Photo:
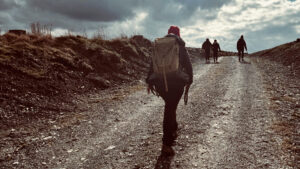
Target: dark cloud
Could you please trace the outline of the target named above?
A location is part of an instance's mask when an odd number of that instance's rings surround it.
[[[48,24],[53,24],[53,30],[65,31],[69,30],[77,32],[86,32],[91,36],[101,26],[108,37],[114,37],[124,33],[129,35],[137,33],[151,39],[165,35],[170,25],[176,25],[182,28],[182,33],[184,40],[189,44],[196,46],[204,41],[206,37],[217,38],[222,44],[223,49],[228,50],[235,50],[235,44],[240,35],[244,34],[249,46],[250,51],[254,51],[270,47],[295,38],[298,32],[295,31],[295,27],[300,25],[299,20],[299,12],[285,13],[280,13],[279,7],[284,9],[284,2],[277,0],[272,1],[269,6],[264,6],[263,3],[249,0],[241,2],[234,0],[56,0],[0,0],[0,26],[2,30],[13,29],[30,29],[30,23],[39,22],[43,25]],[[213,24],[220,27],[224,31],[224,35],[213,28]],[[240,17],[245,11],[249,13],[249,18],[245,19]],[[255,13],[259,9],[266,9],[263,17],[260,13]],[[278,11],[278,17],[273,16],[276,11]],[[298,4],[296,0],[294,3],[288,2],[291,4]],[[242,23],[236,26],[237,21]],[[291,8],[293,12],[296,9]],[[219,9],[225,6],[225,8]],[[231,27],[230,23],[233,23]]]
[[[0,25],[3,25],[9,22],[9,18],[6,17],[8,16],[2,16],[0,13]]]
[[[116,22],[123,21],[127,19],[132,19],[135,15],[135,11],[145,11],[150,14],[148,16],[152,22],[159,22],[170,25],[170,24],[181,25],[187,24],[188,22],[192,22],[191,18],[199,8],[208,10],[218,8],[232,0],[187,0],[183,1],[173,0],[163,0],[165,1],[157,0],[150,1],[144,0],[122,0],[122,2],[115,0],[61,0],[57,1],[49,0],[25,0],[24,6],[19,7],[17,11],[11,11],[12,19],[17,22],[29,24],[29,23],[38,21],[46,23],[50,22],[60,27],[73,27],[76,29],[78,23],[89,26],[92,24],[101,24],[101,22]],[[11,9],[17,5],[15,1],[7,0],[0,0],[2,9]],[[211,19],[216,16],[211,13],[207,14],[201,12],[201,17],[205,19]]]
[[[14,7],[18,6],[15,1],[9,0],[0,0],[0,10],[8,10],[13,8]]]
[[[129,17],[133,16],[133,8],[132,4],[136,4],[138,0],[122,0],[122,2],[113,0],[60,0],[56,1],[50,0],[28,0],[27,5],[33,8],[41,10],[60,14],[71,18],[76,20],[95,21],[111,21],[122,20]]]
[[[198,9],[203,11],[205,12],[201,12],[201,16],[199,17],[206,18],[208,17],[210,19],[215,18],[218,12],[216,9],[222,7],[223,5],[228,3],[232,1],[233,0],[186,0],[182,1],[174,0],[163,0],[165,1],[153,0],[155,1],[150,1],[142,3],[141,3],[143,7],[144,8],[149,11],[149,12],[151,16],[154,20],[166,22],[175,24],[180,25],[187,22],[190,22],[191,16],[195,15],[195,13]],[[193,18],[196,19],[198,18]]]
[[[227,3],[232,2],[232,0],[187,0],[183,1],[178,1],[182,4],[188,8],[186,9],[191,9],[193,10],[199,7],[203,8],[204,9],[209,9],[211,10],[222,7],[225,4],[229,4]]]
[[[103,21],[107,22],[112,21],[120,21],[134,16],[134,11],[140,9],[149,12],[151,16],[154,19],[158,21],[166,21],[170,22],[181,23],[189,18],[198,8],[205,9],[216,9],[233,0],[187,0],[183,1],[173,0],[163,0],[165,1],[157,0],[148,1],[144,0],[122,0],[121,2],[116,0],[61,0],[57,1],[49,0],[27,0],[27,5],[32,9],[51,12],[60,14],[76,20],[95,21]]]
[[[138,32],[152,36],[156,36],[166,32],[166,31],[170,25],[177,25],[182,27],[186,25],[193,24],[198,18],[193,16],[198,15],[205,20],[214,19],[218,12],[212,10],[214,10],[231,1],[232,0],[187,0],[183,1],[173,0],[155,0],[151,1],[145,0],[122,0],[122,2],[114,0],[61,0],[57,1],[49,0],[26,0],[23,6],[14,11],[10,11],[10,15],[13,20],[11,25],[15,26],[16,24],[25,26],[28,28],[31,22],[39,22],[42,24],[52,24],[54,28],[60,28],[78,31],[84,30],[89,31],[93,31],[103,25],[107,32],[114,31],[109,34],[114,34],[123,28],[112,28],[112,25],[117,25],[128,20],[132,20],[136,17],[136,13],[145,12],[148,14],[144,21],[139,23],[142,28],[143,26],[143,32]],[[201,12],[194,13],[200,8]],[[123,29],[123,33],[127,31]],[[130,30],[133,32],[137,30]]]

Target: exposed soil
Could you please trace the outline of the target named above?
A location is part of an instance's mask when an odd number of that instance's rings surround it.
[[[38,123],[34,123],[1,131],[1,137],[0,144],[1,148],[0,161],[2,168],[223,168],[295,168],[299,167],[296,160],[296,150],[290,146],[286,147],[286,141],[295,135],[291,134],[298,130],[289,131],[289,127],[281,124],[288,119],[281,110],[299,113],[299,90],[297,86],[298,78],[289,82],[289,86],[296,85],[291,89],[292,95],[285,101],[290,101],[287,107],[283,101],[274,110],[274,98],[277,94],[272,92],[281,87],[285,89],[288,87],[279,81],[285,76],[285,70],[275,76],[279,78],[276,83],[272,83],[273,74],[267,70],[278,70],[278,63],[270,64],[267,60],[254,58],[246,58],[246,62],[242,63],[238,62],[236,57],[221,57],[218,64],[204,64],[203,60],[194,60],[194,82],[190,90],[189,103],[185,106],[181,100],[177,111],[179,126],[179,136],[174,147],[175,156],[167,157],[160,153],[161,147],[163,102],[161,98],[146,94],[146,89],[143,81],[118,86],[99,92],[75,95],[72,100],[80,111],[68,112],[60,111],[61,115],[57,119],[47,121],[47,125]],[[281,134],[286,130],[288,134]],[[292,145],[294,140],[289,140]],[[267,65],[271,69],[265,69]]]
[[[131,38],[126,38],[110,40],[94,39],[89,39],[79,36],[66,36],[54,38],[46,36],[36,35],[23,35],[19,36],[8,33],[0,37],[0,127],[5,129],[22,126],[36,120],[43,121],[51,119],[54,121],[61,112],[71,112],[78,111],[77,102],[73,102],[76,95],[98,92],[99,90],[117,86],[123,84],[142,78],[146,73],[149,61],[149,56],[151,52],[151,42],[141,36],[135,36]]]

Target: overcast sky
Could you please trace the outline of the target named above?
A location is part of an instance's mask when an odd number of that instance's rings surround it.
[[[29,29],[30,23],[35,22],[53,25],[53,33],[57,35],[64,34],[69,30],[74,32],[83,33],[85,32],[91,36],[100,28],[106,34],[109,39],[124,34],[130,35],[137,34],[141,34],[152,40],[165,35],[170,25],[178,25],[181,29],[181,36],[188,46],[196,47],[200,47],[203,42],[206,38],[218,40],[222,50],[236,50],[236,42],[242,33],[244,35],[249,51],[252,52],[264,49],[295,40],[300,37],[300,0],[0,0],[0,27],[2,30],[15,29]]]

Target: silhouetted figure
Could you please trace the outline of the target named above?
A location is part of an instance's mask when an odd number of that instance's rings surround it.
[[[179,49],[178,54],[173,58],[178,58],[178,70],[174,72],[169,73],[165,73],[167,68],[163,68],[163,73],[157,73],[160,66],[157,64],[159,59],[168,56],[168,52],[170,52],[173,48],[163,49],[161,50],[163,53],[160,58],[156,58],[160,55],[156,53],[156,56],[152,56],[152,60],[146,81],[148,85],[147,91],[158,95],[164,100],[165,104],[163,123],[163,135],[162,142],[163,140],[162,153],[169,155],[173,155],[174,151],[171,147],[175,140],[177,135],[178,124],[176,118],[176,112],[177,106],[183,94],[185,85],[188,89],[193,81],[193,74],[192,67],[188,53],[185,47],[185,43],[180,37],[180,29],[176,26],[171,26],[168,31],[168,35],[164,36],[172,38],[158,38],[155,42],[154,48],[155,53],[160,51],[158,41],[162,39],[162,43],[173,39],[175,43],[175,49]],[[168,43],[163,45],[168,46]],[[162,61],[165,62],[170,62],[168,61]]]
[[[218,61],[218,51],[221,51],[219,44],[216,39],[215,41],[214,39],[214,43],[212,45],[213,49],[213,53],[214,63],[217,63]]]
[[[242,34],[240,38],[237,42],[237,46],[239,61],[242,61],[240,60],[244,61],[244,50],[245,48],[247,52],[247,48],[246,43],[243,37],[243,36]]]
[[[206,50],[205,51],[206,64],[207,63],[208,63],[210,59],[210,50],[212,45],[208,38],[206,40],[202,45],[202,49]]]

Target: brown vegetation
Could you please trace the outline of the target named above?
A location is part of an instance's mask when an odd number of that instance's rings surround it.
[[[151,50],[151,42],[141,36],[129,38],[110,40],[103,40],[99,38],[89,39],[79,36],[65,36],[53,38],[51,36],[38,34],[22,35],[8,33],[0,37],[0,78],[1,82],[0,91],[0,120],[1,128],[11,126],[18,125],[24,122],[30,122],[32,119],[55,118],[55,113],[63,111],[67,112],[76,109],[72,103],[72,99],[74,95],[86,92],[94,92],[98,89],[102,89],[124,83],[128,83],[135,79],[139,79],[144,75],[147,70],[149,57]]]
[[[272,61],[275,61],[281,63],[285,66],[288,66],[293,72],[299,76],[300,72],[300,41],[298,40],[296,40],[296,41],[288,43],[269,49],[261,51],[251,54],[251,56],[257,56],[266,58]]]
[[[71,112],[78,111],[73,99],[76,95],[94,92],[110,87],[114,87],[144,78],[148,69],[152,48],[152,42],[140,35],[136,35],[130,38],[124,36],[111,40],[104,40],[101,33],[100,28],[97,36],[91,39],[81,36],[74,36],[70,35],[58,37],[51,37],[51,26],[43,26],[38,23],[33,23],[31,27],[32,34],[19,35],[10,33],[0,36],[0,78],[1,82],[0,91],[0,127],[3,128],[15,126],[29,122],[33,119],[47,119],[56,118],[57,112]],[[192,57],[192,61],[201,56],[201,48],[187,48]],[[228,52],[221,52],[221,55],[232,54]]]

